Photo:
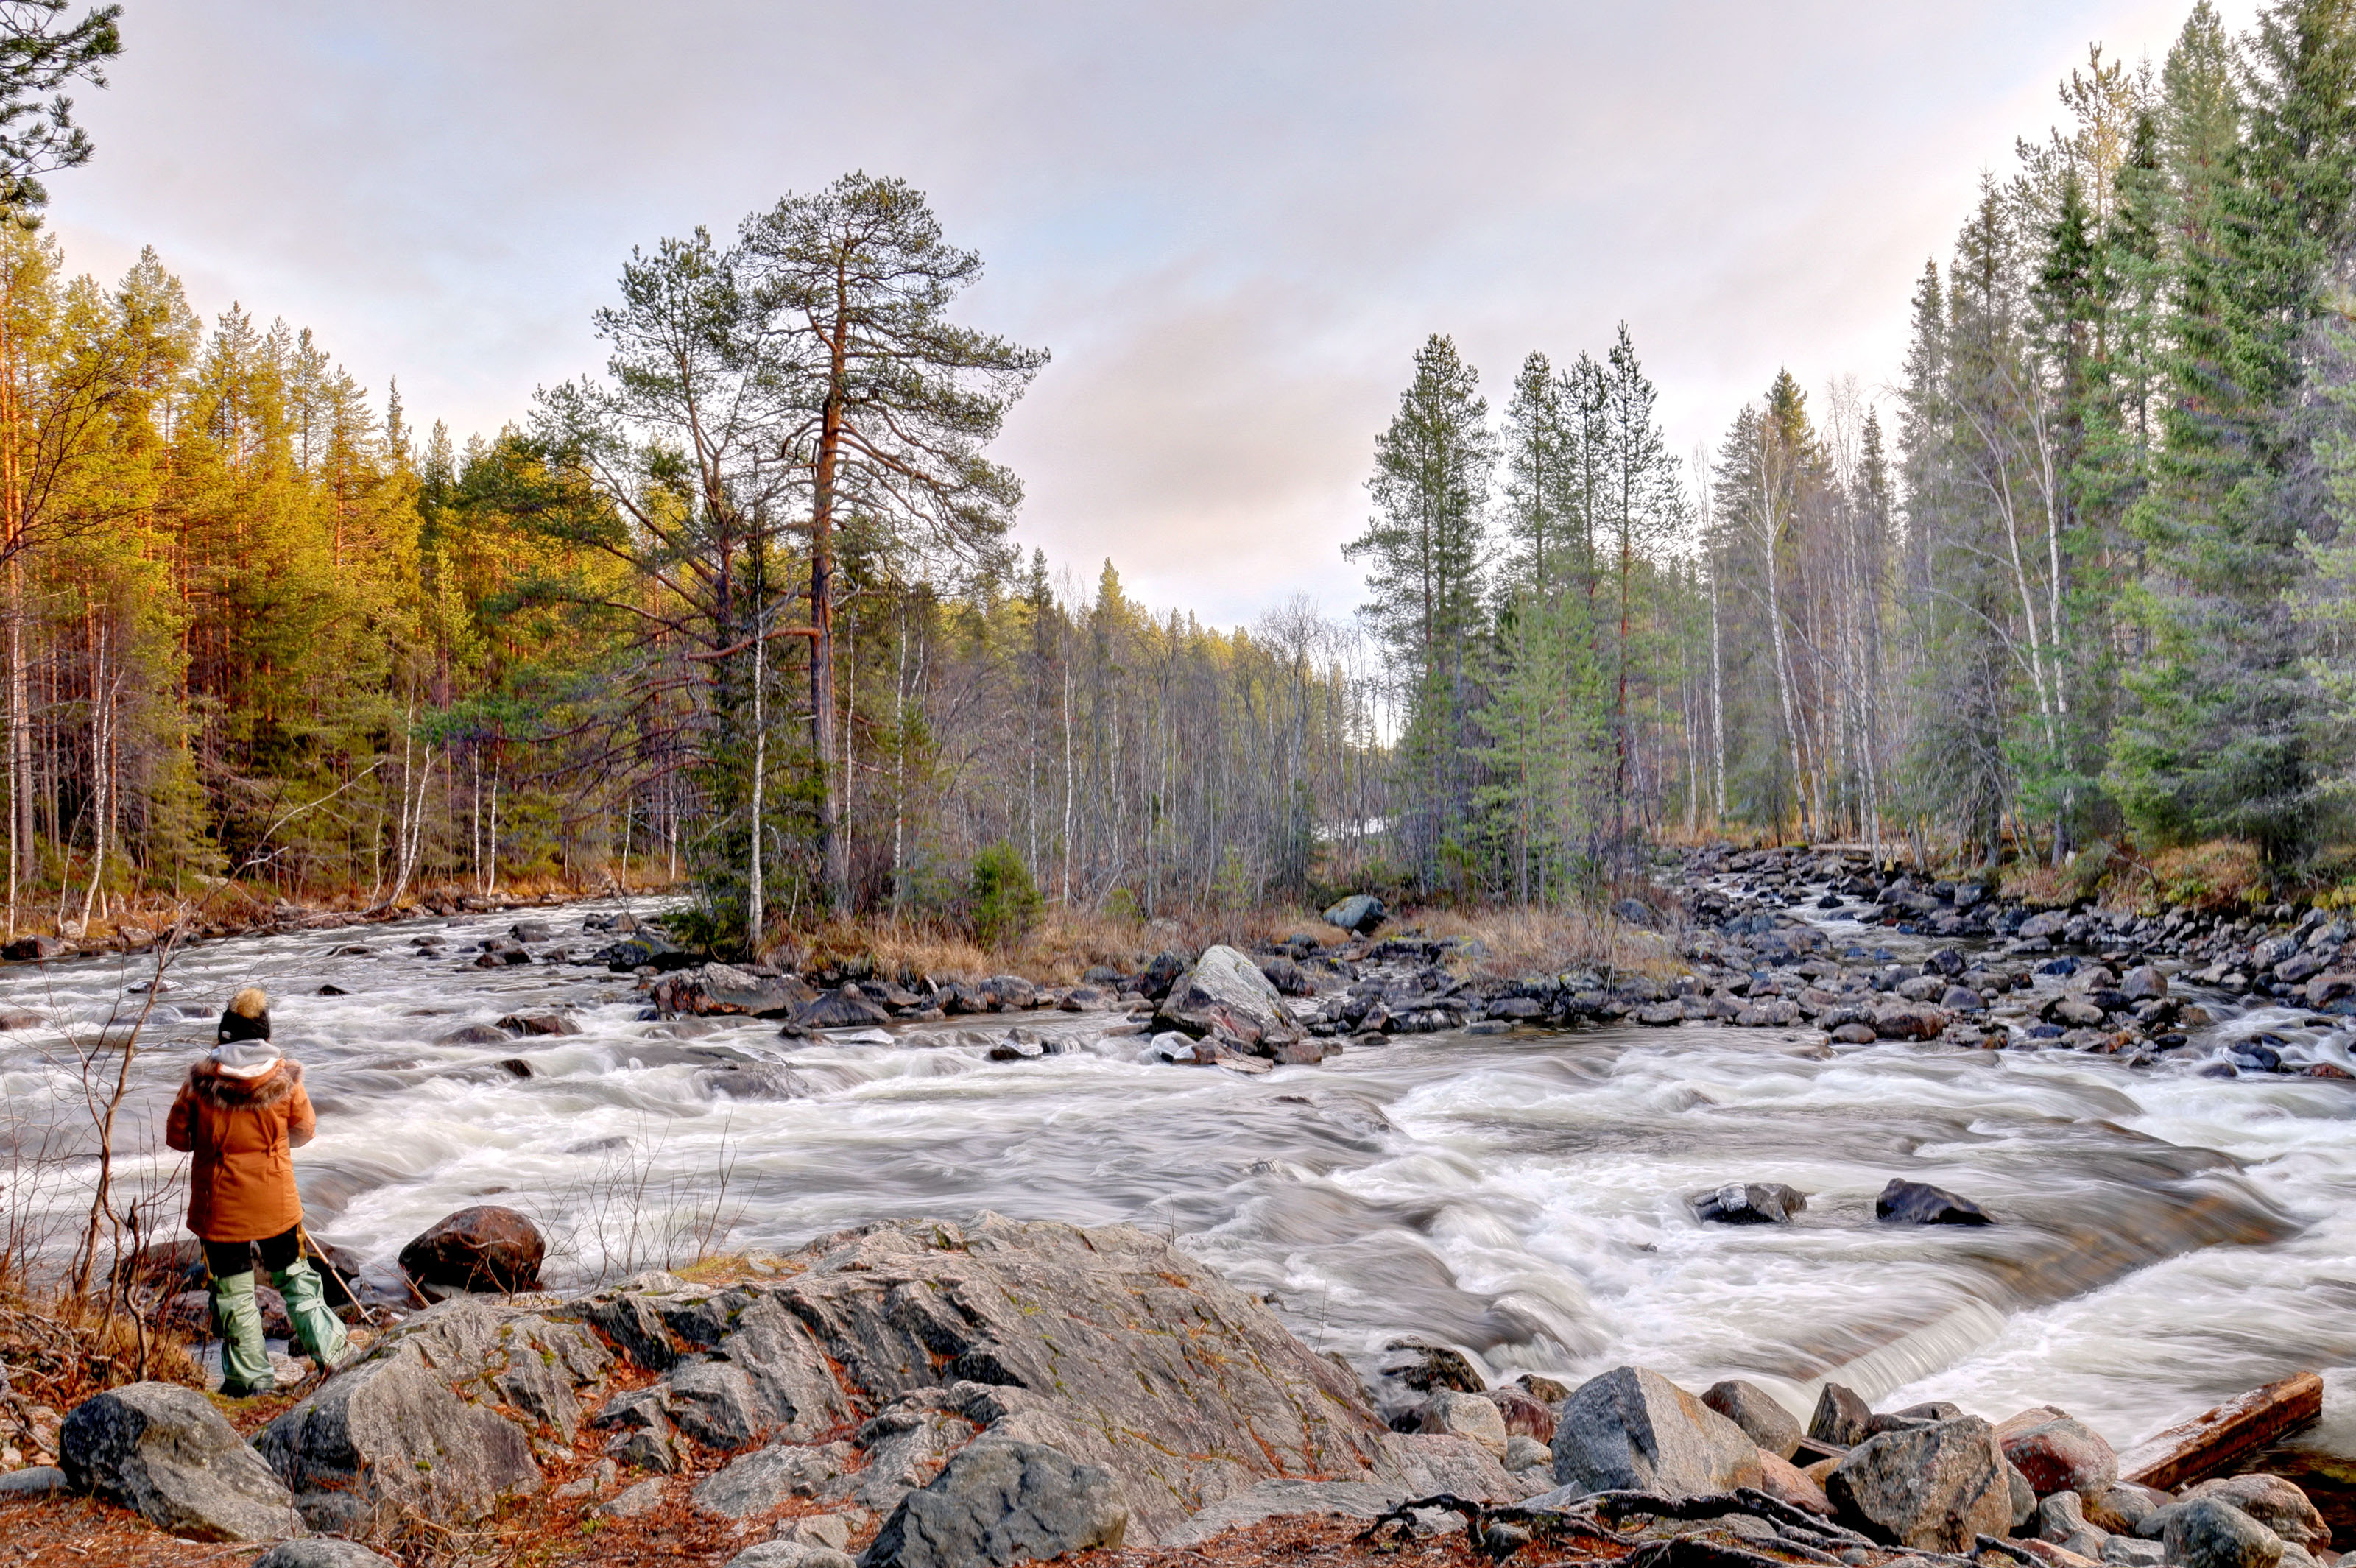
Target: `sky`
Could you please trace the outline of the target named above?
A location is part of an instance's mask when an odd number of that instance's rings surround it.
[[[50,221],[73,267],[112,278],[152,244],[208,317],[231,305],[307,328],[367,387],[397,379],[411,421],[487,433],[524,414],[535,390],[603,366],[591,322],[632,247],[739,219],[856,168],[908,178],[988,272],[958,306],[964,320],[1053,354],[993,451],[1027,486],[1015,536],[1085,582],[1110,558],[1133,598],[1244,624],[1301,594],[1345,617],[1363,592],[1340,547],[1364,528],[1372,450],[1428,333],[1451,334],[1499,407],[1526,353],[1601,355],[1623,319],[1652,379],[1673,451],[1708,442],[1786,366],[1811,389],[1847,375],[1877,394],[1903,357],[1909,294],[1926,258],[1945,255],[1983,172],[2012,170],[2015,141],[2055,122],[2055,87],[2095,40],[2131,61],[2163,54],[2190,0],[1757,3],[1323,0],[868,0],[850,5],[787,0],[125,0],[126,57],[78,103],[99,150],[91,165],[53,176]],[[2255,0],[2227,0],[2228,25],[2245,24]]]

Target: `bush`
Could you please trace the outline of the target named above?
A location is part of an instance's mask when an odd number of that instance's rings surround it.
[[[969,887],[971,918],[976,940],[986,948],[1001,948],[1018,941],[1041,914],[1044,903],[1026,867],[1010,845],[1001,842],[982,850],[973,861]]]

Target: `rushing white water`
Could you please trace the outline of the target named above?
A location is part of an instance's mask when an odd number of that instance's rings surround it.
[[[208,944],[178,958],[137,1066],[123,1147],[156,1151],[163,1107],[232,988],[268,986],[280,1040],[306,1066],[322,1132],[296,1158],[311,1227],[387,1273],[402,1243],[456,1207],[496,1200],[532,1213],[551,1234],[560,1277],[655,1262],[723,1229],[728,1246],[784,1248],[834,1228],[884,1216],[998,1211],[1087,1222],[1125,1221],[1171,1234],[1243,1287],[1268,1293],[1311,1342],[1364,1358],[1407,1333],[1462,1345],[1499,1374],[1527,1369],[1569,1377],[1634,1360],[1697,1387],[1723,1375],[1753,1376],[1803,1407],[1828,1374],[1880,1401],[1945,1396],[1990,1416],[2051,1400],[2124,1441],[2287,1370],[2356,1360],[2356,1084],[2291,1077],[2201,1078],[2226,1038],[2274,1028],[2295,1061],[2348,1061],[2347,1039],[2283,1012],[2234,1017],[2152,1069],[2071,1053],[1896,1045],[1826,1049],[1813,1032],[1686,1026],[1417,1036],[1259,1077],[1141,1063],[1116,1015],[1001,1017],[896,1029],[888,1044],[782,1040],[771,1023],[649,1023],[629,979],[569,965],[474,970],[467,944],[505,931],[511,915]],[[35,1010],[74,1026],[0,1034],[0,1069],[20,1148],[83,1123],[68,1044],[145,999],[122,994],[151,964],[136,958],[11,968],[0,976],[0,1008]],[[1981,1201],[2001,1222],[1987,1229],[1882,1227],[1871,1200],[1892,1175],[1936,1182]],[[1737,1228],[1697,1223],[1687,1195],[1740,1179],[1784,1181],[1812,1195],[1794,1225]],[[460,1025],[562,1006],[583,1033],[479,1047],[433,1043]],[[991,1063],[985,1047],[1017,1026],[1066,1047],[1042,1060]],[[582,906],[555,915],[558,944],[591,948]],[[21,1169],[11,1202],[72,1202]],[[448,956],[417,956],[407,939],[427,930],[451,936]],[[168,1176],[175,1157],[142,1152],[133,1180]]]

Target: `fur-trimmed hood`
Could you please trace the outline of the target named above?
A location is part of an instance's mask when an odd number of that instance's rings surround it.
[[[265,1108],[280,1104],[291,1096],[303,1081],[303,1068],[299,1062],[283,1059],[273,1071],[257,1079],[241,1079],[220,1072],[219,1065],[209,1059],[200,1059],[189,1068],[187,1083],[193,1095],[219,1109]]]

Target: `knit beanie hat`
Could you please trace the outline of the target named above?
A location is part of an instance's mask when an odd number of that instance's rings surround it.
[[[224,1041],[209,1051],[209,1057],[221,1075],[241,1080],[253,1080],[264,1076],[275,1068],[283,1058],[280,1049],[265,1039],[247,1038]]]
[[[267,1040],[272,1037],[267,996],[262,988],[250,987],[241,990],[231,998],[221,1018],[217,1032],[217,1041]]]

